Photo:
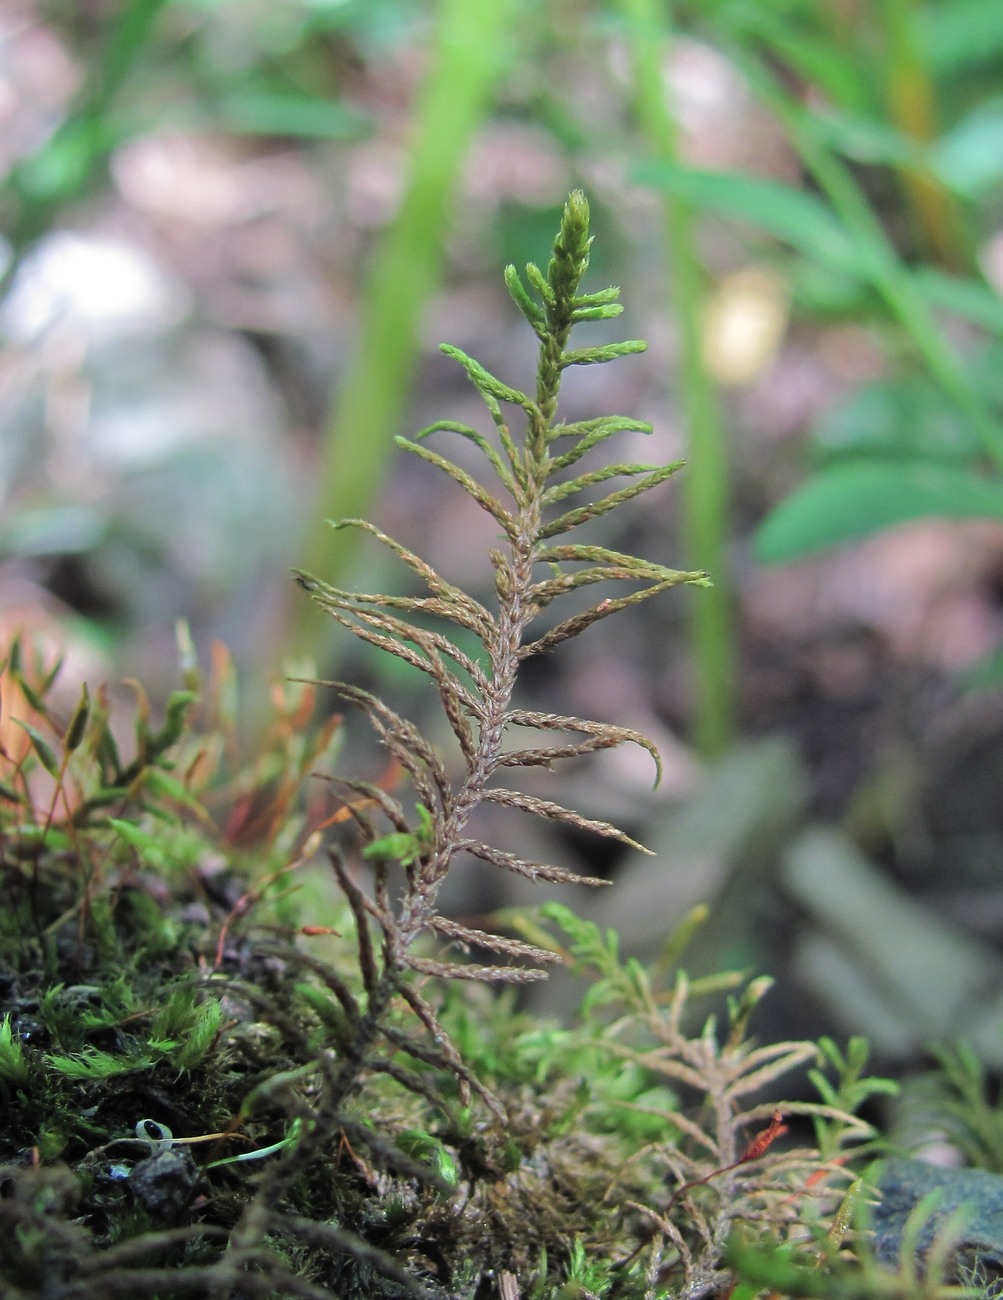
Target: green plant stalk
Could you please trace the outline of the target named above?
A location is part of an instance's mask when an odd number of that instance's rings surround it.
[[[897,128],[908,138],[921,146],[933,144],[938,134],[936,92],[918,35],[916,21],[918,6],[915,0],[881,0],[876,12],[879,25],[883,30],[888,72],[886,95],[889,115]],[[946,267],[959,272],[971,269],[971,260],[959,222],[956,204],[944,184],[930,174],[902,166],[898,171],[903,191],[927,250]]]
[[[673,282],[675,311],[680,337],[679,391],[688,437],[688,468],[682,484],[683,542],[686,565],[711,573],[714,586],[689,603],[689,648],[694,697],[691,736],[701,754],[712,758],[727,748],[735,732],[735,636],[726,550],[729,519],[729,473],[726,437],[714,386],[703,360],[700,331],[704,305],[703,273],[695,245],[692,208],[683,200],[668,196],[663,199],[665,256]],[[661,63],[669,34],[664,10],[657,0],[620,0],[620,8],[627,20],[636,112],[652,157],[675,164],[679,161],[678,132],[667,98]]]
[[[316,506],[301,547],[302,568],[333,578],[342,574],[354,547],[354,537],[328,527],[327,518],[364,513],[385,477],[391,440],[405,406],[419,350],[419,313],[437,285],[443,258],[442,230],[447,229],[456,185],[470,141],[490,106],[493,89],[502,70],[512,16],[520,0],[441,0],[432,61],[416,111],[414,140],[401,208],[386,234],[365,288],[358,352],[330,412],[322,461],[317,470]],[[309,602],[296,601],[286,625],[289,629],[285,647],[278,647],[280,660],[293,648],[297,657],[316,658],[328,627]]]
[[[737,40],[731,41],[728,53],[754,90],[783,123],[798,154],[844,224],[862,246],[871,249],[874,260],[871,281],[912,342],[918,354],[964,413],[995,466],[1003,472],[1003,428],[979,393],[970,383],[958,356],[914,282],[908,268],[902,264],[883,227],[851,173],[814,131],[809,113],[787,95],[761,61],[751,56]]]

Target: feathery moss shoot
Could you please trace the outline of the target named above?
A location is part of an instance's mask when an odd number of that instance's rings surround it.
[[[563,374],[569,367],[606,363],[644,350],[640,340],[569,349],[572,328],[621,314],[617,288],[581,294],[591,244],[588,202],[579,190],[567,202],[546,274],[530,263],[523,278],[511,265],[504,274],[512,299],[540,341],[535,395],[511,387],[453,345],[442,346],[464,369],[481,396],[494,429],[494,441],[472,427],[450,420],[440,420],[398,445],[444,472],[498,523],[505,544],[485,557],[495,570],[496,607],[490,610],[366,520],[347,519],[333,526],[362,528],[390,549],[423,581],[429,594],[416,597],[352,593],[300,573],[315,602],[355,634],[420,670],[432,680],[463,760],[459,779],[414,727],[373,695],[347,683],[330,683],[342,696],[365,709],[382,741],[412,779],[423,823],[412,829],[402,803],[383,791],[354,782],[351,787],[375,801],[393,827],[388,837],[363,822],[363,835],[372,842],[363,855],[377,863],[375,910],[360,902],[359,926],[367,927],[375,914],[384,942],[385,964],[370,977],[395,987],[407,967],[448,977],[519,981],[542,978],[553,953],[442,920],[435,905],[440,886],[458,855],[465,855],[539,881],[603,884],[552,864],[529,861],[468,835],[468,823],[477,806],[488,801],[632,844],[616,826],[497,782],[509,768],[542,766],[632,741],[648,750],[659,773],[658,754],[649,739],[613,724],[520,709],[512,702],[519,670],[528,658],[551,650],[599,620],[677,585],[707,582],[706,574],[680,571],[594,544],[566,539],[576,530],[665,481],[682,465],[614,463],[579,473],[571,468],[592,449],[620,432],[650,432],[650,426],[619,415],[565,424],[555,420]],[[413,957],[412,945],[423,930],[496,953],[505,963],[483,967]],[[436,433],[458,434],[481,450],[494,481],[489,487],[426,443]],[[550,608],[569,592],[607,582],[634,588],[555,621]],[[398,864],[406,876],[406,891],[396,912],[388,902],[386,845],[404,845]],[[511,750],[502,745],[511,728],[569,734],[566,743]],[[484,651],[474,656],[463,650],[450,628],[475,636]],[[627,479],[627,484],[598,497],[594,491],[610,479]],[[445,629],[431,631],[414,617],[436,615]],[[520,438],[505,411],[515,412],[525,430]]]

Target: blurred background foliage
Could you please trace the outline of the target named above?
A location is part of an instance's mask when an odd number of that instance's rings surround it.
[[[716,587],[652,610],[533,671],[526,692],[649,732],[667,753],[668,780],[651,795],[628,755],[612,753],[578,774],[571,798],[621,822],[662,854],[654,868],[625,857],[597,862],[590,842],[518,848],[532,857],[577,854],[621,882],[602,915],[649,952],[690,902],[715,901],[704,963],[752,964],[782,977],[775,1002],[783,1036],[826,1028],[870,1032],[891,1059],[914,1060],[930,1038],[963,1031],[991,1064],[1003,1064],[1000,997],[1003,572],[1003,31],[996,0],[549,0],[142,0],[64,4],[13,0],[0,16],[0,200],[4,237],[0,460],[0,644],[21,626],[69,649],[72,678],[139,676],[162,698],[177,681],[174,623],[186,618],[200,647],[227,642],[253,695],[280,665],[311,660],[423,707],[420,683],[340,640],[286,578],[294,562],[332,582],[375,591],[406,579],[322,520],[366,513],[467,585],[485,584],[483,522],[417,467],[392,457],[392,437],[440,418],[479,420],[476,396],[435,349],[450,340],[514,383],[524,383],[532,349],[499,286],[502,264],[544,258],[557,211],[572,184],[587,190],[598,235],[592,287],[621,283],[628,334],[651,340],[648,354],[568,383],[566,419],[620,410],[655,424],[643,459],[689,457],[684,478],[605,539],[669,564],[710,569]],[[521,899],[472,895],[456,903],[473,911]],[[939,997],[915,989],[920,968]]]

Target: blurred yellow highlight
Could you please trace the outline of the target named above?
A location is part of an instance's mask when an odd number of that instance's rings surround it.
[[[721,386],[739,386],[751,383],[771,364],[781,346],[788,323],[790,296],[787,284],[776,272],[761,266],[749,266],[723,278],[707,303],[702,329],[702,353],[708,371]]]

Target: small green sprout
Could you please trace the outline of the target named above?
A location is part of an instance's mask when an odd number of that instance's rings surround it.
[[[405,1130],[397,1135],[396,1142],[400,1149],[413,1158],[429,1165],[438,1178],[449,1188],[456,1188],[459,1182],[459,1172],[456,1162],[451,1154],[440,1140],[422,1129],[413,1128]]]
[[[207,1165],[206,1170],[238,1163],[260,1160],[293,1146],[298,1142],[303,1130],[303,1121],[298,1117],[293,1119],[285,1136],[278,1141],[266,1147],[214,1160]]]
[[[391,833],[367,845],[362,852],[364,859],[372,861],[396,861],[402,866],[411,866],[435,847],[435,828],[431,812],[419,802],[416,807],[419,823],[414,831]]]
[[[28,1067],[20,1038],[12,1026],[10,1012],[0,1022],[0,1080],[15,1086],[26,1083],[28,1076]]]

